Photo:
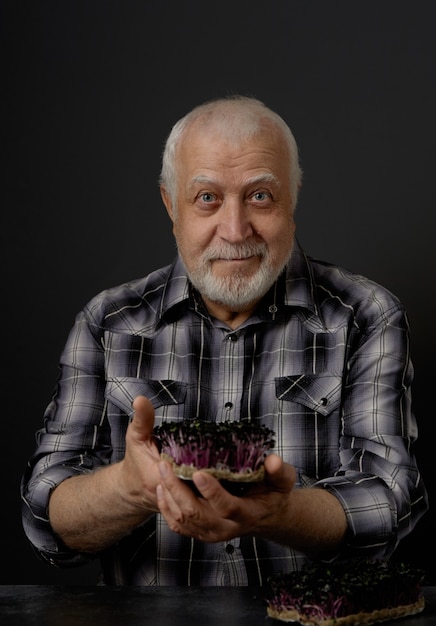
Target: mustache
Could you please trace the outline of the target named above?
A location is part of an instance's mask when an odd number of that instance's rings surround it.
[[[208,249],[203,253],[203,261],[210,261],[220,259],[226,260],[239,259],[244,259],[253,256],[265,257],[267,254],[267,244],[260,242],[245,242],[241,244],[223,244],[218,247]]]

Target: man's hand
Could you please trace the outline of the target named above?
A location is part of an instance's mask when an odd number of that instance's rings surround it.
[[[143,397],[138,397],[133,402],[134,416],[127,429],[125,457],[122,461],[102,467],[91,473],[72,477],[59,484],[51,495],[49,506],[50,521],[55,531],[69,547],[85,552],[97,552],[112,545],[144,521],[154,512],[158,511],[156,489],[161,480],[158,468],[159,460],[159,452],[153,439],[154,409],[150,401]]]
[[[227,492],[214,477],[201,470],[193,475],[193,480],[202,497],[196,497],[191,489],[175,476],[170,465],[164,462],[159,463],[161,482],[157,488],[157,503],[170,528],[177,533],[207,542],[227,541],[239,536],[253,536],[283,544],[315,557],[334,553],[342,545],[347,529],[347,523],[343,507],[335,496],[321,488],[294,488],[296,480],[296,469],[273,453],[265,458],[265,479],[261,483],[253,484],[243,497],[234,496]]]
[[[158,464],[160,457],[153,435],[154,419],[154,408],[150,401],[144,396],[137,396],[133,403],[134,414],[126,433],[126,449],[125,456],[120,465],[119,488],[126,498],[136,502],[138,506],[154,512],[158,511],[156,499],[156,488],[161,479],[158,469]]]
[[[206,472],[198,471],[193,476],[193,481],[202,497],[196,497],[190,488],[175,476],[169,464],[165,462],[158,463],[162,482],[157,489],[158,505],[170,528],[177,533],[208,542],[216,542],[228,540],[245,535],[253,535],[273,538],[277,536],[278,525],[287,522],[284,518],[290,494],[294,486],[296,476],[295,469],[273,453],[265,459],[265,480],[261,483],[253,484],[245,495],[241,497],[234,496],[227,492],[215,478]]]

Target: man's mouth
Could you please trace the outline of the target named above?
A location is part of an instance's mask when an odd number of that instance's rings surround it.
[[[263,259],[267,254],[266,246],[262,244],[258,244],[256,245],[248,245],[237,247],[224,246],[220,248],[209,250],[204,254],[204,259],[210,262],[218,261],[227,262],[243,263],[255,259]]]
[[[230,261],[242,261],[254,258],[255,255],[249,255],[251,256],[247,256],[229,257],[218,257],[217,260]]]

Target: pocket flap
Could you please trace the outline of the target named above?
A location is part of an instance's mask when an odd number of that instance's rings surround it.
[[[133,414],[132,403],[135,397],[142,395],[148,398],[151,402],[155,409],[161,406],[182,403],[186,395],[186,383],[170,380],[163,380],[141,379],[126,377],[118,377],[109,379],[106,389],[106,398],[129,415]]]
[[[275,379],[276,395],[278,399],[292,402],[296,402],[322,414],[327,415],[339,406],[341,399],[341,385],[342,379],[340,376],[328,373],[321,374],[307,374],[293,375],[277,378]]]

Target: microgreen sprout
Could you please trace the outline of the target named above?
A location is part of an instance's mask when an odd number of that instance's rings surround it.
[[[420,585],[425,572],[402,563],[395,564],[384,560],[373,560],[360,558],[351,561],[326,564],[320,563],[303,567],[302,570],[284,574],[277,574],[268,579],[268,594],[266,599],[267,605],[278,612],[296,610],[299,614],[315,620],[336,619],[347,615],[359,613],[369,613],[389,607],[413,604],[422,596]]]
[[[262,464],[265,458],[267,451],[274,447],[274,432],[262,425],[247,421],[211,422],[195,419],[176,422],[164,422],[159,426],[155,427],[154,433],[161,446],[161,452],[171,457],[177,465],[193,466],[197,469],[204,469],[212,467],[238,473],[248,473],[256,471]]]

